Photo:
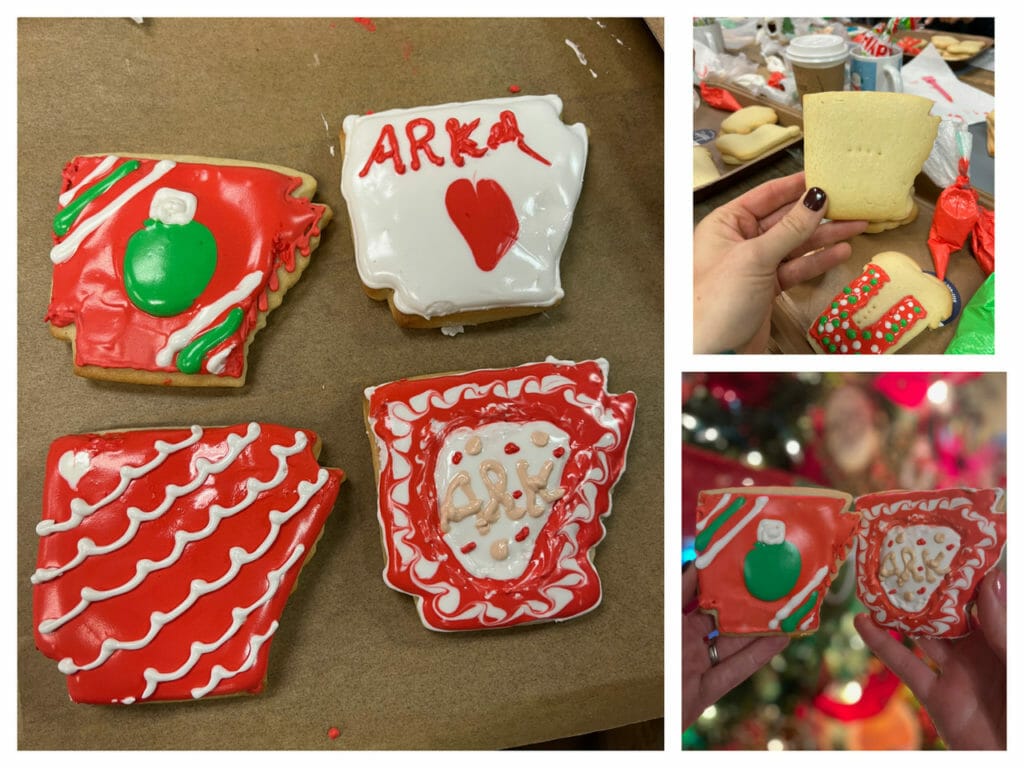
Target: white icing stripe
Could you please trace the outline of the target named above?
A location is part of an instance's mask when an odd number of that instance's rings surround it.
[[[250,641],[249,653],[243,663],[237,669],[229,670],[221,665],[216,665],[212,668],[210,679],[205,686],[191,689],[191,694],[194,699],[202,698],[215,688],[221,681],[232,678],[243,672],[253,669],[257,661],[259,652],[263,645],[272,637],[279,625],[278,621],[273,621],[268,631],[264,634],[254,636]]]
[[[714,545],[694,561],[697,568],[704,568],[711,563],[720,551],[747,525],[759,514],[767,504],[769,500],[769,496],[758,496],[752,510],[721,538],[715,541]]]
[[[131,481],[142,477],[161,465],[169,455],[195,444],[202,438],[203,430],[198,426],[192,426],[191,436],[179,443],[171,444],[161,440],[155,442],[154,447],[157,451],[157,456],[148,463],[138,467],[123,466],[120,470],[120,481],[116,489],[95,504],[90,505],[80,498],[72,499],[70,505],[71,515],[68,520],[61,522],[43,520],[36,527],[37,535],[44,536],[73,529],[78,526],[82,520],[120,497],[124,492]]]
[[[260,545],[250,553],[240,547],[233,547],[228,554],[232,564],[222,577],[214,582],[207,582],[198,579],[191,581],[189,596],[169,612],[153,612],[150,616],[150,628],[144,637],[131,641],[121,641],[114,638],[105,638],[100,645],[100,652],[94,660],[84,665],[78,665],[69,657],[62,659],[57,667],[66,674],[93,669],[103,664],[116,650],[138,650],[147,646],[156,636],[162,628],[179,617],[204,595],[217,591],[232,581],[244,565],[258,560],[273,544],[281,527],[292,517],[304,508],[309,499],[324,486],[330,476],[326,469],[320,469],[315,483],[301,481],[298,485],[298,500],[288,512],[271,511],[268,516],[271,523],[271,531]]]
[[[805,587],[800,592],[795,595],[776,613],[774,618],[769,623],[769,627],[775,630],[779,625],[780,621],[788,617],[807,597],[820,583],[825,577],[829,570],[828,566],[822,566],[814,575]]]
[[[726,493],[721,498],[719,502],[707,516],[696,524],[696,531],[699,532],[704,529],[723,507],[727,505],[733,494]]]
[[[201,332],[214,322],[223,311],[247,298],[262,282],[262,272],[257,270],[246,275],[233,290],[201,309],[186,326],[171,334],[167,343],[156,355],[156,363],[161,366],[167,366],[171,364],[176,353],[189,344]]]
[[[246,483],[246,497],[234,507],[226,509],[216,504],[209,508],[209,522],[203,529],[193,532],[178,530],[174,534],[175,544],[170,555],[159,561],[144,560],[137,563],[135,577],[118,587],[102,591],[86,588],[81,591],[82,600],[76,609],[79,613],[91,603],[98,602],[134,589],[151,573],[171,566],[178,560],[187,544],[206,538],[215,532],[221,520],[234,515],[251,505],[260,492],[271,489],[281,484],[287,475],[287,458],[301,452],[307,443],[304,433],[298,432],[296,442],[290,447],[275,445],[268,450],[279,459],[279,466],[273,478],[268,483],[250,477]],[[151,521],[167,511],[164,504],[147,514],[132,508],[127,512],[131,523],[125,534],[111,544],[96,548],[89,539],[84,538],[78,542],[78,555],[63,566],[37,570],[32,579],[33,584],[49,581],[71,570],[90,556],[107,554],[123,547],[133,540],[142,522]],[[169,486],[165,500],[166,504],[174,487],[174,499],[179,498],[201,487],[209,476],[227,468],[260,434],[258,425],[251,424],[247,436],[229,435],[229,454],[216,465],[203,464],[195,480],[187,486]]]
[[[226,359],[235,348],[236,344],[232,344],[210,357],[206,364],[207,372],[214,374],[218,374],[222,373],[225,367]]]
[[[179,679],[185,676],[198,662],[201,657],[216,650],[237,633],[251,614],[270,601],[279,588],[287,571],[299,561],[306,548],[299,544],[282,567],[267,574],[268,589],[259,599],[247,607],[231,609],[232,623],[221,637],[211,643],[192,642],[189,659],[175,670],[163,673],[151,667],[146,669],[143,673],[147,686],[140,698],[144,700],[150,697],[160,683]]]
[[[800,630],[806,630],[810,627],[813,622],[814,618],[813,611],[804,622],[802,622],[799,627]]]
[[[60,194],[58,200],[61,206],[65,206],[75,198],[80,191],[101,175],[104,177],[120,157],[114,155],[109,155],[98,165],[78,184]]]
[[[94,231],[115,214],[128,202],[162,177],[175,167],[176,162],[168,160],[162,160],[157,163],[149,173],[126,190],[103,209],[90,218],[80,222],[76,228],[61,242],[55,245],[51,250],[51,259],[54,264],[60,264],[70,259],[75,253],[80,244]]]

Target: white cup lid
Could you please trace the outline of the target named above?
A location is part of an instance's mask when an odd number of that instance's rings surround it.
[[[786,50],[786,56],[792,63],[805,64],[833,63],[847,58],[849,51],[846,41],[837,35],[815,34],[793,38]]]

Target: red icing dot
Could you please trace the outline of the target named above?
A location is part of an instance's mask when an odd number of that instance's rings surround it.
[[[330,727],[327,732],[328,737],[333,740],[340,736],[340,730],[335,727]]]
[[[922,538],[919,538],[916,542],[916,544],[920,546],[924,546],[926,544],[926,540]]]
[[[372,110],[368,110],[364,113],[367,115],[371,115],[374,114],[374,111]]]
[[[557,458],[561,458],[565,453],[565,449],[562,447],[558,447],[553,451],[553,455]]]
[[[923,566],[918,566],[917,569],[919,571],[924,571]]]
[[[946,550],[948,551],[954,549],[954,545],[952,544],[948,545],[947,544]]]
[[[519,446],[514,443],[509,442],[504,448],[504,452],[509,455],[517,453],[521,450]]]
[[[895,594],[896,592],[896,590],[894,589],[890,589],[892,590],[889,590],[888,594]]]
[[[512,494],[513,498],[518,499],[522,497],[523,493],[521,490],[514,490]]]
[[[523,527],[518,531],[514,537],[516,541],[523,541],[529,534],[529,527]]]
[[[465,554],[467,554],[475,549],[477,546],[476,542],[470,541],[462,547],[460,551]]]
[[[515,94],[515,93],[519,93],[521,89],[518,85],[514,84],[513,84],[508,87],[509,92]]]
[[[453,454],[452,459],[453,464],[460,464],[463,458],[463,454],[457,451]]]
[[[924,594],[926,590],[924,589],[926,588],[922,587],[917,590],[917,594]]]

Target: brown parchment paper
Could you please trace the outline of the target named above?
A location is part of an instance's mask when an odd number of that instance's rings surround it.
[[[18,476],[17,507],[18,744],[21,749],[448,749],[509,747],[661,717],[663,700],[663,52],[642,19],[338,20],[114,19],[20,19],[18,25]],[[72,704],[56,664],[33,648],[30,574],[34,570],[45,455],[50,441],[63,434],[127,427],[238,423],[254,419],[312,428],[323,438],[322,464],[342,467],[348,476],[314,557],[304,569],[272,643],[267,688],[260,696],[122,707]],[[361,413],[363,387],[410,375],[512,365],[550,356],[568,359],[608,358],[611,391],[635,390],[640,403],[626,473],[614,491],[614,507],[595,560],[604,586],[603,603],[594,612],[565,623],[460,634],[433,633],[421,625],[412,599],[385,586],[372,464]],[[240,390],[187,390],[93,382],[72,375],[70,346],[50,337],[43,319],[50,292],[49,229],[64,163],[76,155],[112,151],[201,155],[276,163],[308,171],[320,181],[318,197],[336,211],[310,266],[251,346],[248,384]],[[564,120],[587,124],[591,142],[584,187],[561,267],[566,297],[558,308],[533,317],[474,328],[455,338],[396,327],[386,306],[366,298],[358,282],[347,213],[340,191],[340,123],[349,113],[505,96],[513,83],[527,94],[557,93],[564,99]]]

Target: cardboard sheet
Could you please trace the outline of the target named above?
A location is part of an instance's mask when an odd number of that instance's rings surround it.
[[[326,20],[21,19],[18,28],[18,496],[17,500],[18,746],[22,749],[489,749],[537,742],[661,717],[663,702],[663,52],[641,19]],[[323,438],[322,464],[342,467],[348,476],[314,557],[304,569],[272,643],[267,688],[260,696],[126,707],[77,705],[68,701],[63,673],[33,647],[30,578],[35,562],[44,461],[49,443],[59,435],[124,427],[236,423],[256,419],[312,428]],[[613,510],[595,559],[604,587],[603,604],[574,621],[499,631],[439,635],[422,627],[412,599],[385,586],[373,471],[361,410],[363,387],[411,375],[518,364],[550,355],[565,359],[608,358],[611,391],[635,390],[640,404],[626,474],[615,489]],[[72,375],[70,346],[51,337],[43,320],[50,291],[49,229],[64,164],[76,155],[109,151],[201,155],[277,163],[308,171],[321,183],[317,197],[336,212],[309,267],[250,348],[249,383],[240,390],[167,389],[93,382]],[[337,133],[346,114],[509,95],[511,84],[530,94],[556,93],[563,98],[565,122],[584,122],[591,136],[583,192],[562,262],[564,302],[541,315],[469,329],[457,337],[396,327],[386,305],[369,300],[358,283],[347,211],[339,189],[341,156]]]

